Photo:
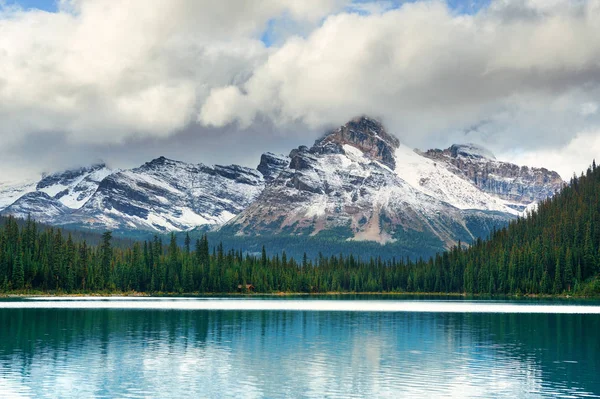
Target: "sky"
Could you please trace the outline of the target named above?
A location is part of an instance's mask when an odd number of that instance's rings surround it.
[[[326,131],[362,114],[377,118],[406,145],[419,149],[445,148],[454,143],[475,143],[490,149],[498,159],[556,170],[566,179],[586,168],[600,153],[600,0],[425,0],[404,1],[300,0],[222,1],[199,0],[0,0],[0,181],[13,181],[103,160],[116,169],[134,167],[160,156],[196,163],[257,165],[263,151],[286,153],[301,144],[309,144]]]

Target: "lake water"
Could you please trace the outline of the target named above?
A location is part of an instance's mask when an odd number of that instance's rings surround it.
[[[548,397],[600,397],[600,307],[598,302],[516,301],[506,302],[409,300],[383,297],[367,300],[346,300],[282,299],[59,299],[0,300],[0,398],[97,398],[302,397],[313,398],[388,397],[392,398],[451,397],[527,398]]]

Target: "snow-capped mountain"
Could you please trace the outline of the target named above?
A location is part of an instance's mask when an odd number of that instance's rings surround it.
[[[24,218],[30,216],[39,221],[51,223],[60,223],[62,217],[82,207],[96,191],[101,181],[113,172],[103,164],[97,164],[92,166],[56,173],[43,175],[39,182],[29,182],[22,184],[12,184],[0,185],[0,211],[4,214],[11,214],[15,216]]]
[[[67,220],[71,223],[81,223],[100,228],[121,229],[136,229],[166,231],[187,230],[201,225],[220,226],[242,211],[257,197],[264,187],[263,176],[256,170],[235,165],[229,166],[210,166],[189,164],[160,157],[137,168],[113,173],[102,181],[94,194],[81,209],[71,215]]]
[[[83,225],[101,229],[135,229],[161,232],[189,230],[202,226],[230,236],[325,236],[334,234],[337,239],[397,244],[403,246],[427,245],[437,250],[461,240],[469,242],[504,224],[538,201],[554,193],[563,183],[557,173],[542,169],[522,167],[499,161],[487,150],[471,145],[455,145],[446,150],[415,151],[402,144],[376,121],[365,116],[353,120],[318,139],[312,147],[300,146],[287,156],[264,153],[256,170],[240,166],[210,166],[180,162],[160,157],[137,168],[125,170],[112,170],[101,164],[43,176],[39,181],[0,185],[0,213],[33,218],[48,223],[63,225]]]
[[[486,150],[472,144],[454,145],[444,150],[434,149],[419,154],[438,162],[443,162],[450,171],[460,177],[464,178],[483,191],[497,197],[511,202],[515,208],[522,211],[530,204],[551,196],[565,184],[558,173],[544,168],[536,168],[525,166],[520,166],[496,160],[493,154]]]
[[[110,170],[104,164],[100,164],[43,176],[39,182],[0,185],[0,213],[25,218],[29,216],[41,222],[62,225],[83,225],[100,229],[130,229],[153,230],[161,232],[187,230],[200,226],[220,226],[239,213],[257,197],[264,187],[265,181],[262,174],[256,170],[235,165],[227,166],[210,166],[189,164],[160,157],[137,168],[126,170]],[[263,169],[267,174],[279,167],[277,156],[265,159]]]
[[[260,196],[242,213],[227,223],[224,229],[238,235],[267,235],[292,234],[316,236],[334,230],[349,240],[368,240],[382,243],[397,242],[403,245],[413,245],[415,241],[438,242],[440,248],[454,244],[459,240],[468,241],[485,234],[520,214],[519,210],[551,193],[558,182],[550,172],[536,171],[549,175],[539,189],[531,189],[537,196],[523,196],[500,195],[494,190],[484,190],[469,178],[470,171],[461,176],[452,160],[458,157],[477,158],[479,163],[468,164],[475,171],[477,164],[484,169],[489,162],[501,169],[516,166],[496,161],[492,154],[482,149],[463,146],[456,157],[447,160],[424,155],[401,144],[376,121],[363,117],[354,120],[324,136],[310,148],[302,146],[292,151],[289,157],[289,166],[281,171],[278,177],[268,184]],[[515,178],[513,184],[526,184],[525,178]]]
[[[59,223],[65,215],[69,214],[71,210],[59,201],[51,197],[43,191],[31,191],[18,198],[14,203],[7,207],[0,213],[3,215],[12,215],[21,218],[25,218],[30,217],[38,221],[48,223]]]
[[[87,202],[96,191],[100,183],[108,176],[114,172],[103,163],[86,167],[53,174],[46,175],[36,184],[36,191],[45,193],[49,196],[59,201],[65,206],[72,209],[79,209]]]
[[[31,192],[35,191],[37,183],[36,181],[27,181],[23,182],[0,182],[0,211],[6,208],[12,204],[24,195]]]

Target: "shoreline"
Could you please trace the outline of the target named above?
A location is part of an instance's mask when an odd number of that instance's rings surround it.
[[[590,296],[567,294],[556,295],[544,294],[523,294],[517,295],[513,294],[501,295],[454,293],[412,292],[346,292],[300,293],[290,292],[258,293],[201,293],[197,292],[187,293],[170,293],[158,292],[152,293],[131,291],[123,292],[103,292],[81,293],[47,292],[34,291],[30,292],[17,291],[19,292],[6,292],[0,293],[0,299],[21,298],[30,297],[28,298],[42,297],[46,298],[59,297],[87,298],[100,297],[125,297],[172,298],[239,297],[251,298],[252,297],[316,297],[323,296],[327,297],[346,296],[367,296],[428,297],[466,298],[509,299],[513,300],[524,299],[600,299],[600,296]]]

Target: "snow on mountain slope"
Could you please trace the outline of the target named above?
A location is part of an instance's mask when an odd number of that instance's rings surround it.
[[[37,220],[55,224],[85,225],[103,229],[139,229],[165,231],[187,230],[203,225],[220,226],[242,211],[264,188],[264,176],[256,170],[239,166],[218,166],[192,165],[161,157],[132,170],[114,171],[102,164],[46,175],[38,182],[19,185],[12,184],[0,186],[0,202],[3,206],[1,213],[24,217],[29,214]],[[277,174],[283,160],[274,154],[264,165],[264,173]]]
[[[376,121],[364,117],[353,120],[319,140],[310,148],[302,146],[290,153],[290,165],[269,183],[257,200],[221,229],[240,235],[275,235],[280,234],[317,235],[335,231],[348,240],[368,240],[382,243],[398,242],[404,245],[432,245],[439,250],[460,240],[469,241],[492,228],[500,226],[516,216],[517,212],[505,205],[503,201],[481,191],[470,182],[452,173],[447,169],[403,146]],[[481,231],[473,227],[479,226],[476,220],[484,220]]]
[[[449,148],[444,150],[434,149],[418,153],[447,168],[452,173],[470,182],[481,191],[506,201],[508,205],[519,211],[524,211],[531,203],[540,201],[551,196],[565,184],[558,173],[547,169],[524,166],[520,166],[506,162],[498,161],[491,152],[472,145],[453,145]]]
[[[9,206],[2,211],[2,215],[10,215],[24,219],[30,216],[33,220],[46,223],[52,223],[59,219],[71,210],[65,206],[59,201],[40,191],[32,191],[22,196]]]
[[[15,184],[0,184],[0,212],[28,193],[37,192],[41,192],[58,201],[67,208],[78,209],[94,194],[100,182],[107,176],[113,172],[103,164],[98,164],[90,166],[74,169],[42,176],[41,180]],[[39,199],[39,196],[31,196],[23,198],[20,203],[22,207],[27,199],[33,200],[33,198]],[[40,204],[36,199],[31,205],[31,209],[34,209],[35,203]]]
[[[37,191],[43,192],[58,200],[67,207],[73,209],[78,209],[82,207],[96,191],[101,181],[113,172],[102,163],[86,167],[48,175],[44,176],[40,182],[38,182],[36,187]]]
[[[446,202],[459,209],[474,209],[505,212],[511,214],[518,215],[518,211],[511,208],[502,200],[480,190],[469,181],[449,171],[445,166],[423,156],[406,146],[400,145],[395,152],[396,164],[395,172],[414,188],[441,201]]]
[[[221,225],[243,210],[260,192],[264,186],[263,176],[255,170],[238,166],[210,166],[189,164],[160,157],[137,168],[118,172],[110,175],[101,182],[98,189],[86,204],[67,218],[68,222],[115,229],[120,228],[172,231],[186,230],[202,225]]]
[[[37,182],[33,181],[29,181],[27,182],[0,182],[0,211],[4,210],[4,209],[12,204],[21,197],[26,194],[35,191]]]

